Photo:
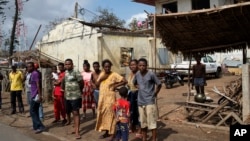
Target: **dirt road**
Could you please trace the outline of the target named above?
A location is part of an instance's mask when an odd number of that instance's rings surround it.
[[[195,124],[191,123],[187,123],[186,116],[186,112],[184,109],[184,105],[188,97],[182,95],[187,92],[188,88],[186,82],[184,86],[180,86],[179,84],[175,84],[173,89],[166,89],[164,84],[159,94],[158,98],[159,114],[162,120],[158,122],[158,140],[161,141],[229,141],[229,130],[227,127],[223,128],[209,128],[199,123]],[[41,141],[51,141],[49,140],[58,141],[75,140],[73,135],[68,135],[67,133],[72,130],[72,125],[66,126],[62,126],[60,123],[56,124],[50,124],[54,120],[53,109],[53,104],[44,104],[45,119],[44,123],[47,128],[47,131],[37,135],[28,129],[32,126],[31,119],[19,114],[13,115],[9,115],[10,110],[9,95],[8,93],[3,93],[3,108],[0,114],[1,123],[17,128],[21,132],[35,139],[39,139]],[[101,133],[94,131],[95,124],[95,120],[92,116],[90,109],[87,114],[87,118],[83,121],[82,121],[80,130],[82,137],[81,141],[94,141],[101,140],[97,138],[103,133]],[[239,76],[224,76],[219,79],[211,79],[207,80],[206,92],[208,96],[215,100],[214,104],[219,97],[217,94],[213,93],[211,89],[215,86],[220,90],[225,85],[232,80],[236,79]],[[134,133],[130,133],[130,140],[137,140]],[[151,135],[150,131],[148,135],[150,140]],[[193,96],[191,96],[189,100],[193,100]],[[26,110],[28,110],[27,104],[25,105]],[[23,99],[25,100],[25,96]]]

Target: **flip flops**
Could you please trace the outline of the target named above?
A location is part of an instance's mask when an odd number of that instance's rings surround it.
[[[143,135],[142,137],[142,134],[136,133],[136,138],[138,138],[142,139]]]
[[[100,136],[99,135],[99,139],[103,139],[111,136],[108,134],[104,134]]]
[[[81,137],[80,135],[76,135],[75,139],[77,140],[82,138]]]

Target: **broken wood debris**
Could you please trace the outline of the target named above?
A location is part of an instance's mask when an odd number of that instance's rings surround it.
[[[223,92],[219,91],[215,85],[213,89],[211,90],[222,97],[218,100],[218,104],[211,104],[192,102],[187,102],[185,107],[189,114],[188,115],[188,119],[195,122],[200,122],[204,124],[213,124],[216,126],[222,126],[220,125],[229,126],[238,123],[243,124],[242,117],[242,79],[243,78],[239,77],[235,80],[231,81],[228,85],[223,88]]]

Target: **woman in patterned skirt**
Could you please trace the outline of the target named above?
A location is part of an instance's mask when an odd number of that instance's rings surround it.
[[[86,118],[86,110],[88,109],[92,109],[93,115],[94,118],[95,116],[95,104],[96,106],[94,99],[93,93],[93,89],[91,84],[91,80],[92,72],[90,69],[90,65],[87,60],[84,60],[83,67],[83,71],[81,72],[82,78],[83,76],[84,85],[82,97],[82,104],[83,114],[82,118]]]

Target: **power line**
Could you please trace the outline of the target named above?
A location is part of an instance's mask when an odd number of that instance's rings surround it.
[[[82,8],[78,3],[78,5],[80,9],[79,10],[79,11],[81,15],[81,11],[86,11],[96,16],[99,16],[93,12],[92,11],[85,8]]]

